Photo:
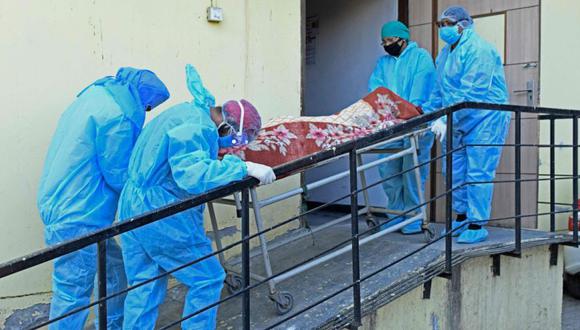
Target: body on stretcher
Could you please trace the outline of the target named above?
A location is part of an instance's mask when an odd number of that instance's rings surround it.
[[[414,132],[397,137],[357,151],[357,170],[359,174],[363,195],[364,207],[358,210],[359,215],[366,215],[367,225],[378,229],[379,224],[373,214],[379,212],[399,215],[405,213],[370,206],[365,171],[369,170],[389,161],[412,155],[415,176],[419,192],[421,183],[420,170],[418,159],[418,137],[429,129],[423,128]],[[293,297],[290,292],[278,290],[277,285],[283,281],[299,274],[351,250],[351,245],[348,245],[272,278],[273,275],[269,252],[277,248],[345,221],[351,219],[351,215],[347,214],[315,228],[305,228],[304,232],[285,240],[281,240],[269,245],[264,234],[259,235],[260,250],[253,253],[251,257],[262,255],[264,263],[265,276],[254,273],[249,274],[253,280],[263,281],[268,279],[269,297],[274,303],[278,313],[282,315],[290,311],[294,305]],[[255,187],[250,190],[251,201],[250,206],[254,213],[257,231],[261,233],[265,228],[262,213],[262,208],[301,194],[350,176],[350,171],[347,170],[325,178],[268,198],[260,200]],[[360,239],[359,245],[363,245],[387,234],[398,230],[405,226],[418,220],[423,220],[422,228],[427,241],[431,241],[435,236],[433,229],[427,219],[426,214],[425,197],[420,193],[420,208],[409,213],[405,220],[395,225],[380,231],[376,230]],[[241,203],[239,197],[235,194],[233,199],[223,199],[207,204],[217,249],[222,250],[222,243],[214,207],[214,203],[235,206],[240,216]],[[241,277],[236,267],[239,262],[227,262],[221,252],[218,256],[220,261],[227,273],[226,282],[227,289],[232,293],[236,293],[243,288]],[[407,138],[411,140],[410,147],[401,149],[381,149],[382,146]],[[387,153],[390,155],[365,164],[364,165],[362,155],[370,153]],[[332,161],[349,155],[343,155],[331,160]],[[320,166],[327,162],[316,165]]]

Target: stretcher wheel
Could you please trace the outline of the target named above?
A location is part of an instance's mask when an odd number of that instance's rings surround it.
[[[371,216],[367,216],[366,219],[366,223],[368,227],[368,229],[371,229],[370,233],[374,233],[378,232],[379,226],[379,225],[375,217]]]
[[[373,217],[367,217],[366,219],[366,223],[369,228],[376,227],[378,224],[375,218]]]
[[[274,302],[278,313],[279,315],[283,315],[287,313],[292,310],[294,303],[293,297],[290,293],[285,291],[282,291],[277,293],[272,297],[271,298]]]
[[[425,241],[428,243],[432,242],[435,239],[436,235],[435,230],[433,224],[429,224],[425,226],[422,227]]]
[[[230,273],[226,276],[225,282],[227,289],[230,294],[234,294],[237,293],[242,290],[243,286],[243,281],[241,277],[239,275]]]

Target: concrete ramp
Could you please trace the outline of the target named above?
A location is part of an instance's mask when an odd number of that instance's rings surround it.
[[[414,255],[367,279],[361,284],[364,329],[542,329],[559,328],[561,317],[562,287],[562,263],[560,250],[557,266],[551,266],[549,245],[569,241],[569,236],[528,230],[522,232],[522,258],[503,256],[494,259],[489,256],[513,251],[514,233],[511,229],[489,227],[490,240],[474,245],[462,245],[454,243],[453,262],[455,276],[451,279],[438,277],[444,270],[444,241],[437,242]],[[264,329],[345,287],[352,282],[351,254],[347,253],[280,283],[277,289],[290,292],[294,299],[294,309],[284,316],[278,315],[274,305],[268,298],[268,288],[265,284],[252,291],[251,299],[252,317],[252,329]],[[350,226],[346,223],[304,238],[272,251],[271,258],[275,274],[317,255],[350,237]],[[277,328],[282,329],[340,329],[352,322],[352,290],[347,290],[331,299],[296,316]],[[404,235],[394,232],[361,247],[361,276],[364,277],[399,259],[424,245],[423,235]],[[170,292],[162,309],[158,325],[162,326],[179,318],[185,290],[183,286],[175,286]],[[219,308],[218,329],[237,329],[241,327],[241,299],[234,298]],[[320,213],[308,219],[314,227],[336,217],[337,213]],[[263,264],[260,254],[252,259],[251,271],[263,274]],[[229,295],[224,288],[223,297]],[[367,227],[361,223],[361,230]],[[438,232],[444,227],[438,225]]]

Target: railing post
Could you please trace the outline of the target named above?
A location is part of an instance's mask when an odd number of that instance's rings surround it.
[[[249,216],[249,193],[247,188],[242,190],[241,212],[242,230],[242,282],[244,291],[242,298],[242,313],[243,329],[250,330],[250,294],[249,290],[246,290],[250,284],[250,243],[248,239],[250,233],[249,232],[250,221]]]
[[[555,118],[553,117],[549,119],[550,125],[550,231],[555,232],[556,211],[555,204],[556,199],[555,196]]]
[[[515,115],[516,122],[515,123],[515,247],[514,254],[518,255],[521,254],[521,214],[522,216],[521,207],[521,112],[517,111],[516,110]]]
[[[452,233],[451,235],[452,227],[452,192],[453,188],[452,184],[453,180],[452,157],[453,145],[453,112],[448,112],[446,116],[447,121],[446,144],[446,171],[445,175],[446,179],[446,226],[445,249],[446,261],[445,266],[447,274],[451,274],[452,268]]]
[[[573,237],[574,243],[578,244],[578,205],[577,201],[578,197],[578,118],[575,114],[573,117],[572,131],[573,159],[572,163],[573,169],[572,168],[573,176],[572,185],[573,185],[572,189],[573,221]]]
[[[437,208],[437,200],[434,199],[433,196],[437,196],[437,169],[438,171],[437,164],[437,145],[435,142],[430,152],[431,154],[430,172],[430,196],[433,200],[430,203],[430,222],[436,222]]]
[[[98,298],[101,299],[107,296],[107,284],[106,249],[106,240],[102,240],[97,243],[97,260],[98,258],[97,268]],[[99,330],[107,330],[107,301],[104,301],[98,304],[98,316]]]
[[[357,156],[356,149],[353,148],[349,153],[350,181],[351,203],[351,232],[352,238],[351,242],[352,246],[352,262],[353,288],[353,307],[354,317],[352,325],[351,323],[352,328],[357,328],[362,325],[361,318],[362,318],[361,311],[361,300],[360,277],[359,247],[358,206],[358,196],[357,192],[358,188],[357,177]]]

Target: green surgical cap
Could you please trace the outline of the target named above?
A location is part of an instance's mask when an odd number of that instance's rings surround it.
[[[381,38],[392,37],[398,37],[404,39],[410,39],[410,35],[409,30],[404,24],[398,21],[392,21],[387,23],[386,23],[382,26],[381,33]]]

